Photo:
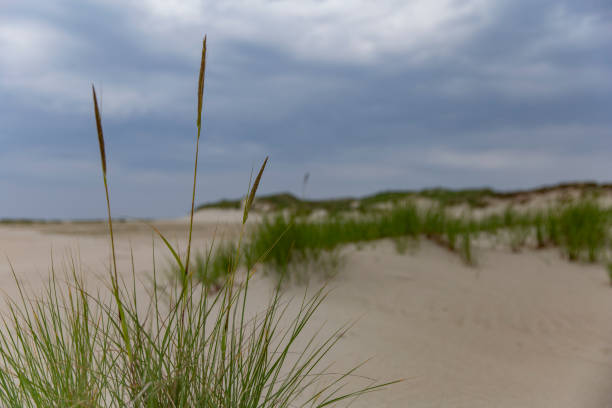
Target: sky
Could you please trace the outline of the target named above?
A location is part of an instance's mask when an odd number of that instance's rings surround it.
[[[268,154],[270,160],[259,189],[262,194],[286,191],[301,195],[304,173],[311,174],[305,192],[307,198],[360,196],[384,190],[415,189],[438,186],[457,188],[488,186],[500,190],[519,189],[576,180],[612,181],[612,8],[610,0],[299,0],[178,0],[0,0],[0,218],[104,218],[105,204],[91,94],[92,82],[98,91],[107,148],[112,207],[116,217],[176,217],[189,212],[196,133],[197,83],[202,37],[207,34],[208,50],[197,203],[239,197],[246,192],[251,174]]]

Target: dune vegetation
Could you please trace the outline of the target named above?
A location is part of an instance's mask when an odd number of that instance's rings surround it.
[[[593,200],[587,198],[563,204],[544,210],[518,211],[509,207],[500,214],[492,214],[478,218],[466,214],[454,215],[444,205],[435,205],[427,209],[421,209],[409,201],[393,205],[391,209],[371,209],[367,211],[347,211],[320,217],[309,217],[310,211],[297,208],[293,211],[275,212],[264,217],[263,221],[253,227],[244,243],[240,263],[249,270],[258,262],[284,279],[289,271],[299,270],[301,266],[314,263],[316,267],[310,269],[333,273],[334,268],[341,264],[338,251],[343,245],[353,243],[359,244],[382,239],[393,239],[399,252],[405,250],[409,242],[418,243],[419,239],[429,239],[456,253],[470,266],[476,263],[473,246],[475,239],[484,238],[505,244],[516,252],[526,248],[536,248],[558,247],[570,261],[605,262],[611,241],[612,211],[599,205]],[[230,268],[234,244],[228,241],[213,253],[211,262],[206,265],[198,264],[198,275],[203,282],[209,282],[212,276],[217,284],[227,275]]]
[[[582,198],[594,197],[612,191],[612,184],[600,184],[593,182],[575,182],[573,183],[564,183],[527,190],[507,191],[497,191],[490,188],[452,189],[439,187],[419,190],[406,190],[384,191],[362,197],[350,197],[326,199],[309,199],[302,197],[298,197],[288,192],[258,196],[256,210],[298,212],[305,214],[323,210],[329,214],[335,214],[350,211],[358,211],[364,213],[375,210],[381,206],[395,205],[408,201],[420,198],[428,199],[436,204],[446,207],[464,205],[472,209],[485,208],[492,202],[496,200],[525,200],[531,195],[544,194],[554,192],[566,193],[570,190],[578,191]],[[202,204],[195,209],[200,210],[213,208],[220,209],[241,209],[241,199],[223,199]]]
[[[344,387],[357,368],[341,373],[329,373],[320,367],[325,358],[346,331],[348,326],[339,328],[329,337],[303,337],[310,320],[327,295],[324,289],[306,295],[293,313],[277,289],[269,300],[267,307],[258,314],[247,308],[251,274],[238,274],[238,261],[246,251],[241,238],[232,246],[218,248],[215,257],[198,254],[190,257],[199,141],[202,128],[201,120],[206,60],[206,38],[204,38],[198,88],[197,132],[190,226],[185,258],[175,249],[161,233],[155,230],[173,258],[179,277],[175,284],[161,288],[157,270],[153,261],[151,297],[146,300],[137,295],[135,271],[119,273],[116,259],[104,137],[95,91],[92,87],[95,114],[107,208],[112,261],[104,283],[108,290],[90,290],[77,261],[73,258],[69,270],[57,274],[54,267],[43,294],[28,294],[18,280],[18,271],[13,272],[21,294],[18,299],[8,301],[8,310],[0,325],[0,405],[10,407],[256,407],[331,406],[390,384],[377,383],[363,388]],[[222,270],[225,278],[216,286],[195,284],[193,276],[202,269]],[[244,235],[250,208],[265,166],[265,162],[248,192],[240,237]]]

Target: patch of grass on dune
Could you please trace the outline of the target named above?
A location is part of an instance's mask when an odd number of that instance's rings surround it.
[[[359,200],[359,208],[363,210],[367,210],[372,208],[378,205],[397,205],[408,202],[412,198],[415,196],[415,192],[397,191],[382,191],[384,192],[377,193],[373,195],[367,196]]]
[[[226,200],[222,200],[210,203],[203,204],[197,207],[196,210],[199,210],[211,208],[222,209],[240,209],[241,205],[240,200],[228,200],[224,199]]]
[[[191,267],[192,272],[195,278],[207,287],[217,290],[222,287],[226,278],[235,268],[237,248],[235,243],[231,241],[225,241],[215,246],[215,256],[211,258],[211,253],[212,247],[207,253],[197,252],[194,256]]]
[[[245,256],[248,266],[254,266],[256,262],[262,262],[272,270],[284,278],[289,278],[286,273],[298,270],[300,266],[312,265],[322,274],[333,273],[333,267],[338,261],[338,254],[335,250],[338,244],[334,231],[339,231],[335,223],[325,223],[307,222],[302,219],[289,219],[279,215],[273,218],[266,219],[256,227],[245,246]],[[304,277],[297,275],[298,280]]]
[[[473,247],[474,238],[484,234],[517,252],[525,248],[559,247],[570,260],[585,260],[595,263],[600,257],[600,253],[610,241],[610,230],[612,218],[609,210],[602,208],[592,201],[579,201],[549,209],[523,212],[508,207],[505,211],[476,219],[466,215],[451,215],[443,205],[436,205],[426,210],[420,210],[410,202],[398,205],[389,210],[358,212],[353,211],[315,219],[300,215],[276,215],[265,217],[263,222],[256,225],[244,243],[246,266],[251,267],[258,261],[284,277],[294,266],[336,257],[341,246],[350,243],[360,243],[388,238],[393,239],[399,252],[404,252],[410,240],[417,242],[420,237],[425,237],[455,252],[470,266],[476,263]],[[332,262],[327,265],[337,266],[340,262]],[[325,265],[321,263],[319,267],[323,270]]]
[[[568,206],[562,209],[557,216],[556,224],[557,224],[559,238],[557,238],[563,247],[565,252],[570,260],[576,260],[585,259],[591,262],[595,262],[598,258],[601,251],[607,244],[609,240],[610,216],[610,212],[602,209],[598,205],[591,201],[585,201],[577,204]]]
[[[370,214],[366,216],[358,216],[342,215],[325,217],[320,220],[312,220],[302,215],[285,215],[279,214],[268,217],[254,227],[243,244],[242,265],[249,269],[262,262],[269,270],[276,272],[281,276],[286,276],[288,271],[297,269],[306,264],[328,274],[333,273],[341,261],[338,250],[344,244],[377,240],[385,238],[418,238],[421,222],[415,205],[403,205],[390,211]],[[227,254],[226,248],[220,247],[215,250],[207,268],[217,271],[221,269],[213,266],[226,264]]]
[[[474,189],[454,190],[442,188],[437,188],[433,189],[426,189],[419,192],[419,195],[428,198],[438,201],[438,203],[445,206],[449,206],[461,204],[467,204],[472,207],[483,207],[487,205],[486,199],[496,195],[492,190],[487,188],[481,189]]]
[[[416,207],[410,204],[396,206],[393,210],[356,216],[349,214],[327,217],[315,221],[303,216],[287,216],[280,214],[266,218],[253,229],[244,244],[245,266],[250,269],[259,261],[279,275],[284,276],[297,266],[308,263],[321,268],[326,272],[333,272],[334,267],[340,264],[337,251],[344,244],[373,241],[386,238],[397,239],[418,239],[423,227],[423,222]],[[222,250],[214,256],[224,257]],[[397,248],[402,248],[402,242]]]

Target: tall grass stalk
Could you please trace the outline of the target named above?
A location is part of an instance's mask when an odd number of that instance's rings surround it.
[[[132,349],[124,311],[122,301],[119,295],[119,284],[116,259],[115,242],[114,238],[110,202],[110,197],[107,178],[107,164],[105,144],[103,134],[102,123],[94,85],[92,85],[92,91],[94,110],[102,168],[103,181],[105,192],[109,232],[112,254],[112,258],[113,266],[111,278],[111,283],[118,311],[120,323],[122,328],[124,345],[126,348],[129,360],[132,362]]]
[[[197,175],[199,152],[199,144],[202,127],[202,116],[206,62],[206,36],[204,36],[203,42],[198,84],[198,97],[197,118],[196,122],[197,130],[194,170],[192,196],[191,203],[190,220],[188,241],[187,248],[187,253],[185,265],[185,278],[187,278],[189,271],[192,238],[194,213],[195,209],[195,200],[197,179]]]

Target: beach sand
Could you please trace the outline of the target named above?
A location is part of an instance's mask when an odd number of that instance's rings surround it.
[[[597,408],[612,407],[612,290],[604,268],[600,265],[569,263],[554,249],[513,253],[508,250],[475,248],[477,266],[465,266],[458,256],[424,239],[417,246],[400,255],[390,240],[348,247],[342,251],[344,262],[340,272],[327,284],[331,292],[308,329],[312,332],[325,323],[324,333],[350,321],[355,324],[331,352],[332,372],[349,368],[370,358],[359,374],[384,381],[405,378],[403,382],[358,399],[351,407],[514,407]],[[94,282],[106,273],[109,262],[109,243],[104,223],[0,225],[0,254],[7,256],[0,263],[0,284],[6,295],[16,297],[16,286],[10,270],[9,259],[20,280],[35,291],[40,289],[49,273],[52,252],[56,270],[62,271],[69,256],[82,266],[82,271]],[[152,230],[142,222],[116,223],[118,259],[122,273],[129,278],[132,254],[137,278],[146,284],[151,278],[153,238]],[[201,211],[196,218],[194,242],[196,248],[205,248],[213,238],[237,236],[241,212]],[[186,242],[186,221],[181,219],[152,222],[184,250]],[[257,272],[251,294],[257,304],[264,306],[273,285],[273,278]],[[157,239],[155,245],[158,272],[162,270],[170,256]],[[305,286],[292,285],[286,289],[288,298],[301,299]],[[321,283],[315,278],[310,284],[311,290]]]

